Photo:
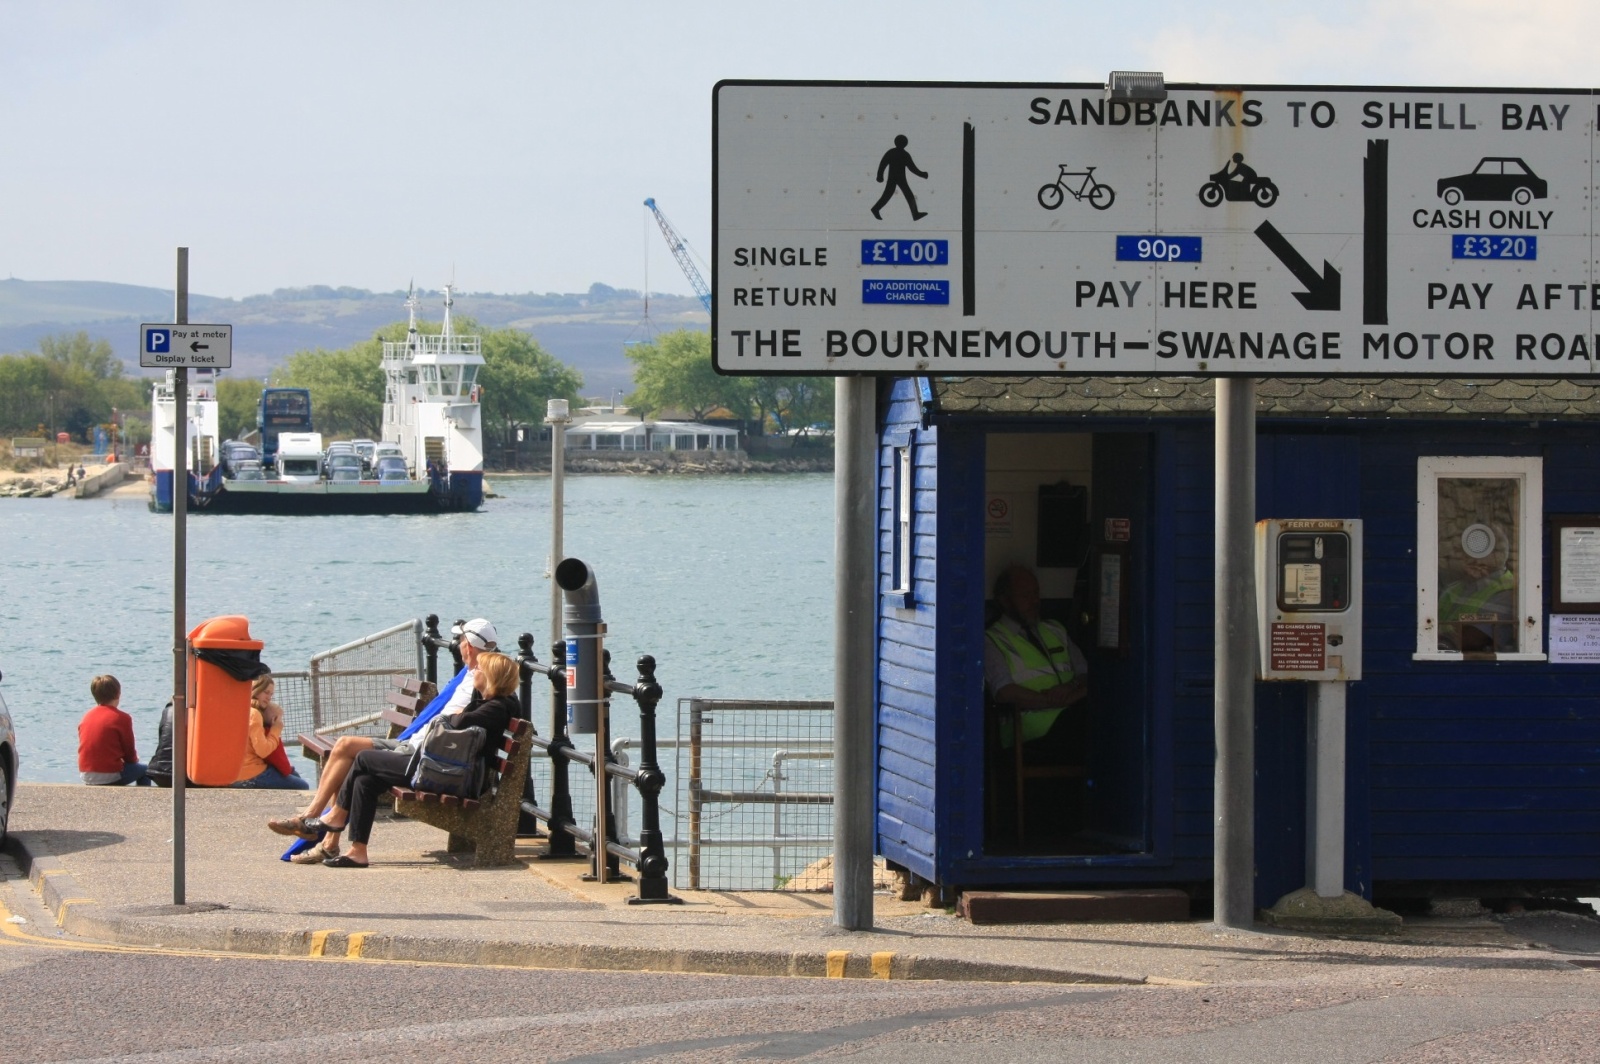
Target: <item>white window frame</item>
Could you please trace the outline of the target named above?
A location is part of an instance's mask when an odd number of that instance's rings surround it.
[[[1520,481],[1516,537],[1519,561],[1517,575],[1518,651],[1495,653],[1494,660],[1545,660],[1542,602],[1543,542],[1542,458],[1534,457],[1478,457],[1420,456],[1417,464],[1417,616],[1415,661],[1452,661],[1475,660],[1458,651],[1439,650],[1436,620],[1438,600],[1438,479],[1460,478],[1513,479]]]

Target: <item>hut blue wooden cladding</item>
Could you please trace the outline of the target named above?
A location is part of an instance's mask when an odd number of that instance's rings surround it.
[[[887,378],[879,384],[879,612],[877,666],[877,850],[889,860],[931,883],[953,886],[1174,884],[1205,898],[1212,875],[1213,743],[1213,435],[1210,382],[1201,379],[1065,378]],[[1600,894],[1600,665],[1549,660],[1544,634],[1555,606],[1579,614],[1551,583],[1564,549],[1547,532],[1553,524],[1600,525],[1600,386],[1571,381],[1274,379],[1258,384],[1256,513],[1261,517],[1362,518],[1365,526],[1364,674],[1348,688],[1345,887],[1368,898]],[[982,657],[992,578],[1004,565],[1040,559],[1039,538],[1057,533],[1038,517],[1038,488],[1065,481],[1088,488],[1089,552],[1080,565],[1038,568],[1046,608],[1064,618],[1088,658],[1091,694],[1081,731],[1083,778],[1023,789],[1033,829],[1017,837],[997,790],[1010,790],[987,733]],[[1419,497],[1450,507],[1461,482],[1514,481],[1510,496],[1538,509],[1484,519],[1509,542],[1521,612],[1498,644],[1451,651],[1435,576],[1458,537]],[[1258,683],[1256,719],[1256,903],[1263,908],[1306,882],[1306,684]]]

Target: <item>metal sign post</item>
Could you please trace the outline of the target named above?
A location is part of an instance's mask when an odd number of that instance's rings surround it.
[[[174,373],[174,447],[172,476],[174,619],[173,642],[174,663],[173,686],[173,905],[186,905],[186,801],[188,730],[187,726],[186,521],[188,477],[188,367],[180,362]],[[180,246],[177,250],[177,269],[174,316],[176,324],[186,324],[188,320],[188,248]],[[147,340],[141,344],[141,353],[152,344]]]

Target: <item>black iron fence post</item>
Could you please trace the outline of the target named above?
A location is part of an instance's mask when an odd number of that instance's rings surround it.
[[[464,666],[459,637],[453,634],[447,645],[453,661],[454,667],[453,675],[460,672]],[[457,633],[466,622],[462,619],[458,618],[452,628],[452,633]]]
[[[538,662],[532,651],[533,636],[529,633],[522,633],[518,639],[519,652],[516,658],[519,664],[519,718],[529,723],[532,729],[531,678],[533,674],[532,666]],[[517,834],[519,838],[540,838],[537,817],[525,807],[519,815]],[[522,799],[525,806],[537,806],[530,759],[528,774],[525,778]],[[533,727],[533,734],[538,735],[537,729]]]
[[[440,620],[436,614],[429,614],[425,620],[426,629],[423,644],[426,653],[425,678],[437,690],[438,678],[437,669],[438,651],[443,642],[438,625]]]
[[[634,690],[634,697],[639,707],[641,757],[638,777],[635,784],[642,797],[638,895],[628,899],[629,903],[681,903],[682,899],[669,894],[667,874],[668,866],[660,824],[659,796],[666,779],[658,764],[656,724],[656,708],[664,692],[655,679],[656,662],[653,656],[645,655],[638,660],[639,678]]]
[[[619,858],[608,849],[610,843],[620,841],[615,814],[615,806],[608,791],[604,824],[595,823],[595,833],[598,837],[592,855],[591,872],[583,879],[598,878],[599,860],[606,860],[607,882],[627,882],[630,878],[622,873]],[[606,765],[616,764],[616,759],[609,746],[611,729],[608,723],[596,733],[596,766],[600,765],[602,756]],[[611,656],[608,650],[603,652],[603,688],[599,695],[606,702],[603,717],[609,723],[610,695],[607,689],[614,679],[610,666]],[[608,771],[606,775],[607,785],[617,778]]]
[[[552,690],[551,736],[548,751],[551,764],[551,798],[549,827],[549,843],[545,858],[570,858],[578,856],[574,837],[566,829],[566,825],[574,822],[568,771],[570,763],[562,751],[575,748],[567,733],[566,684],[564,672],[553,664],[548,674]],[[565,642],[558,640],[552,644],[552,662],[565,662]]]

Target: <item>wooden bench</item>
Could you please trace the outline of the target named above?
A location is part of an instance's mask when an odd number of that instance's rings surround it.
[[[397,738],[411,723],[416,714],[430,703],[437,693],[435,685],[413,676],[397,679],[385,696],[386,705],[378,714],[388,726],[388,738]],[[297,736],[303,755],[317,764],[320,769],[340,736],[309,733]]]
[[[450,853],[474,852],[474,867],[488,867],[513,863],[522,796],[532,750],[532,726],[524,720],[513,720],[505,731],[483,794],[476,800],[397,787],[391,789],[396,813],[441,828],[449,833],[447,849]]]

